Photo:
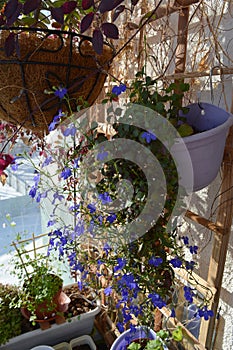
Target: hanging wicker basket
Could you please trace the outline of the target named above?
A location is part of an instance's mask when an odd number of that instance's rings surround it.
[[[103,55],[97,55],[92,48],[91,39],[71,32],[63,32],[54,30],[28,29],[21,28],[13,31],[17,36],[17,48],[15,53],[9,57],[6,56],[4,48],[5,40],[9,34],[9,30],[1,30],[0,48],[0,119],[16,125],[21,125],[26,128],[38,133],[43,133],[48,132],[48,126],[60,108],[64,113],[71,110],[75,112],[82,101],[87,101],[89,105],[93,104],[96,99],[99,95],[103,87],[113,54],[113,50],[107,45],[104,46]],[[46,94],[46,91],[52,91],[60,86],[65,87],[68,91],[69,103],[64,99],[60,99],[53,94],[55,93]]]

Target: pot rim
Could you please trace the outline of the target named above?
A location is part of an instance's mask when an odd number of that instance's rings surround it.
[[[229,113],[229,117],[228,118],[225,122],[220,125],[208,130],[204,131],[188,136],[184,137],[176,138],[174,144],[184,143],[188,143],[195,142],[204,138],[214,136],[222,131],[226,130],[226,133],[233,124],[233,115]]]

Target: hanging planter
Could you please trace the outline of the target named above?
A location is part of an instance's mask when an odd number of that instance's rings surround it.
[[[207,103],[194,103],[184,107],[182,101],[184,95],[189,89],[189,84],[183,83],[171,83],[162,87],[158,87],[157,80],[149,76],[144,67],[137,73],[129,88],[130,92],[129,99],[133,106],[142,106],[148,109],[144,119],[147,123],[146,128],[140,120],[140,127],[149,130],[142,136],[147,144],[154,142],[151,146],[156,154],[157,149],[160,158],[164,153],[163,165],[168,168],[165,173],[172,176],[167,181],[174,181],[177,183],[179,177],[179,183],[188,193],[200,190],[207,186],[216,178],[222,162],[225,144],[229,129],[233,122],[233,115],[213,104]],[[121,85],[113,88],[110,94],[110,101],[114,101],[123,91]],[[167,149],[170,154],[167,154],[156,140],[158,138]],[[176,172],[171,171],[171,160],[175,160]],[[127,132],[120,130],[120,137],[128,137]],[[133,110],[134,121],[132,122],[137,123],[137,113]],[[150,132],[153,128],[154,122],[154,134]],[[119,116],[117,121],[119,124]]]
[[[0,49],[0,87],[1,91],[0,100],[0,118],[15,125],[21,125],[36,132],[42,133],[48,131],[48,126],[60,108],[64,112],[77,111],[77,107],[85,101],[90,105],[96,100],[102,89],[111,60],[113,56],[113,50],[105,44],[102,55],[97,55],[94,51],[91,44],[91,38],[74,33],[55,30],[32,28],[17,28],[10,31],[7,29],[1,29]],[[51,93],[54,88],[62,87],[67,89],[67,94],[69,97],[69,107],[65,99],[60,98]],[[6,39],[11,40],[15,47],[15,51],[9,50],[9,46],[6,55]]]
[[[181,184],[190,191],[197,191],[202,189],[209,185],[216,177],[219,171],[223,157],[225,144],[229,129],[233,122],[233,116],[223,109],[208,103],[195,103],[188,106],[189,111],[185,116],[187,119],[187,123],[193,127],[196,133],[178,140],[172,147],[171,151],[178,164],[178,171],[181,176]],[[193,176],[193,187],[189,182],[189,178],[181,175],[186,173],[187,166],[186,161],[187,149],[191,160]],[[184,146],[185,143],[186,149]]]

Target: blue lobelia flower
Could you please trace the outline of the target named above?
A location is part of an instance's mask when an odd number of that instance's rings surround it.
[[[124,324],[121,322],[117,322],[117,324],[116,325],[120,333],[124,332],[125,328],[124,329]]]
[[[99,225],[102,225],[103,223],[103,217],[104,216],[100,215],[97,217],[97,219],[99,223]]]
[[[64,180],[68,178],[72,175],[72,172],[70,168],[66,167],[65,167],[61,173],[60,175],[62,179],[63,177]]]
[[[127,262],[128,261],[124,258],[118,258],[117,261],[118,264],[115,266],[114,267],[113,271],[114,269],[114,273],[115,272],[119,270],[122,270],[126,264]]]
[[[67,128],[63,131],[62,132],[65,137],[70,136],[75,136],[77,129],[73,124],[71,126]]]
[[[61,86],[60,86],[55,90],[54,95],[60,98],[61,99],[63,99],[65,95],[66,95],[68,90],[65,88]]]
[[[90,204],[87,205],[87,207],[89,210],[91,214],[95,212],[96,211],[96,207],[95,204],[90,203]]]
[[[80,158],[79,156],[78,158],[74,159],[73,163],[73,167],[74,169],[78,169],[79,168],[79,164]]]
[[[33,179],[34,183],[35,181],[35,186],[39,186],[38,185],[40,181],[40,173],[36,173]]]
[[[47,156],[44,161],[42,165],[42,168],[49,165],[52,161],[53,160],[52,156]]]
[[[49,227],[53,226],[56,222],[55,220],[49,220],[47,224],[47,227]]]
[[[48,128],[49,131],[53,131],[56,127],[58,123],[53,120],[50,124]]]
[[[102,193],[98,195],[98,199],[100,199],[102,203],[103,205],[104,203],[104,205],[109,203],[113,201],[112,200],[108,192],[103,192],[105,193]]]
[[[195,266],[195,262],[193,261],[187,261],[186,260],[185,265],[186,270],[193,270]]]
[[[104,293],[106,296],[110,296],[112,292],[112,288],[113,287],[109,286],[104,289]]]
[[[85,231],[85,227],[84,222],[83,220],[79,220],[74,229],[75,234],[78,236],[79,236],[83,235]]]
[[[42,198],[46,198],[47,196],[47,191],[43,192],[45,193],[39,193],[36,199],[36,202],[40,203],[38,202],[40,202]]]
[[[124,288],[126,286],[131,290],[139,290],[139,287],[137,282],[133,274],[132,273],[129,273],[125,274],[117,281],[119,288]]]
[[[189,243],[189,238],[187,236],[183,236],[182,239],[185,245],[188,245]]]
[[[116,214],[111,214],[106,218],[106,221],[110,222],[108,223],[113,223],[116,219]]]
[[[150,265],[157,267],[161,264],[162,264],[163,260],[161,257],[154,257],[154,256],[150,258],[148,262]]]
[[[60,122],[62,117],[66,116],[65,115],[65,113],[63,113],[61,109],[59,109],[58,114],[54,116],[53,120],[50,124],[48,128],[49,131],[53,131]]]
[[[165,306],[166,306],[166,304],[164,300],[163,300],[159,294],[155,293],[150,293],[148,296],[151,300],[154,306],[159,308],[159,309]]]
[[[53,198],[52,205],[54,205],[57,198],[60,202],[61,201],[64,199],[64,196],[59,194],[57,190],[53,195]]]
[[[177,257],[172,259],[171,258],[170,262],[174,268],[178,268],[182,266],[182,261],[178,258]]]
[[[111,248],[107,242],[104,244],[104,245],[103,249],[107,256],[108,256],[108,255],[111,250]]]
[[[175,318],[176,317],[175,310],[173,307],[171,311],[170,317]]]
[[[156,136],[153,132],[149,131],[146,131],[142,133],[141,136],[144,140],[145,139],[148,144],[152,141],[155,140],[156,140]]]
[[[184,296],[186,300],[190,303],[194,302],[193,301],[193,296],[194,294],[192,288],[188,287],[189,286],[184,286]]]
[[[204,307],[198,310],[198,314],[199,316],[204,318],[204,320],[208,321],[209,319],[210,318],[214,316],[214,314],[212,310],[208,310],[207,307],[208,306],[204,306]]]
[[[81,281],[79,281],[77,282],[79,290],[82,291],[83,287],[83,282]]]
[[[19,166],[19,164],[15,162],[11,165],[12,172],[13,171],[17,171]]]
[[[194,245],[195,246],[190,246],[189,249],[192,255],[193,254],[197,254],[198,246]]]
[[[29,195],[33,198],[35,198],[38,188],[37,186],[32,186],[29,192]]]
[[[124,84],[120,84],[119,86],[115,85],[112,89],[112,93],[118,96],[122,93],[126,91],[126,85]]]

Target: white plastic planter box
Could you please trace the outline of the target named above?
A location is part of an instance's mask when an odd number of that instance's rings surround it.
[[[72,318],[68,321],[60,325],[54,324],[49,329],[43,330],[39,329],[25,333],[11,339],[7,344],[0,346],[0,350],[17,350],[15,349],[29,350],[34,347],[38,345],[45,344],[52,346],[59,343],[64,342],[68,342],[76,336],[77,337],[90,334],[93,328],[95,316],[99,313],[101,308],[99,303],[96,308],[86,313]]]
[[[70,344],[66,342],[61,342],[63,343],[60,343],[56,345],[53,346],[54,350],[71,350]]]
[[[90,349],[91,350],[96,350],[96,346],[94,342],[90,336],[89,335],[85,335],[71,340],[70,343],[70,349],[73,350],[76,346],[81,345],[88,345]]]
[[[77,338],[72,339],[69,343],[65,342],[60,343],[53,346],[53,349],[56,350],[72,350],[76,347],[82,345],[88,345],[90,349],[91,350],[96,350],[96,346],[91,336],[87,335],[84,335]],[[31,350],[33,350],[32,348]]]

